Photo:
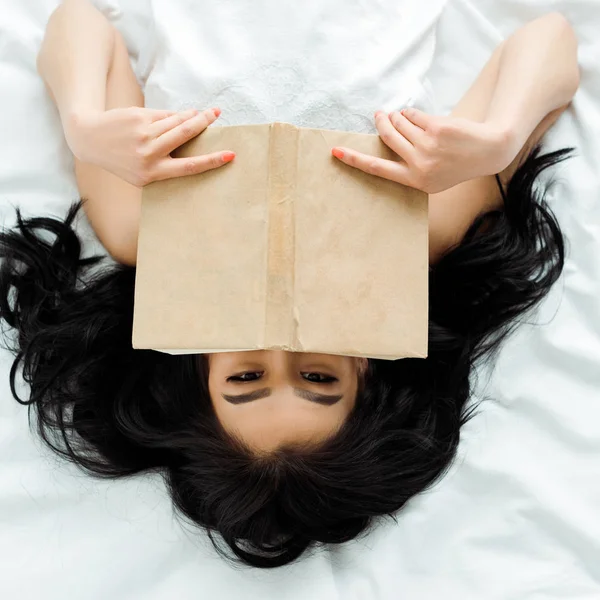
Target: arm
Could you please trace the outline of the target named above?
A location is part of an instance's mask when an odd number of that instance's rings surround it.
[[[37,59],[37,68],[57,106],[63,125],[66,131],[78,112],[84,110],[105,110],[106,83],[114,52],[115,30],[99,11],[87,0],[63,0],[62,4],[51,14]]]
[[[553,13],[529,23],[518,30],[497,48],[473,84],[452,111],[451,116],[494,125],[506,134],[505,144],[511,147],[512,161],[498,175],[505,186],[520,164],[567,107],[579,84],[579,69],[577,63],[577,42],[572,28],[560,14]],[[502,199],[494,174],[489,174],[459,184],[439,193],[431,194],[429,207],[430,231],[430,262],[435,262],[449,249],[459,243],[470,226],[480,214],[502,208]]]
[[[38,69],[58,109],[67,141],[74,155],[75,169],[80,196],[85,199],[84,210],[97,236],[116,261],[132,265],[136,262],[142,186],[154,180],[193,174],[224,165],[233,158],[232,153],[221,152],[199,157],[171,159],[170,152],[201,132],[217,118],[219,111],[211,109],[200,113],[194,110],[181,113],[144,109],[144,97],[130,65],[126,46],[120,34],[88,0],[64,0],[50,18],[37,62]]]
[[[430,194],[430,262],[435,262],[450,248],[460,242],[473,221],[481,214],[501,207],[501,198],[494,175],[499,172],[503,181],[509,180],[520,162],[569,103],[578,86],[577,44],[573,29],[559,13],[551,13],[522,27],[498,47],[480,74],[450,116],[433,116],[414,109],[407,109],[387,115],[376,113],[376,126],[383,141],[400,156],[401,161],[388,161],[364,155],[348,148],[334,149],[333,154],[348,164],[369,173],[426,191]]]
[[[79,115],[91,110],[101,111],[118,107],[144,106],[144,97],[133,74],[126,71],[129,66],[127,52],[117,32],[99,11],[86,0],[64,0],[50,17],[41,49],[38,55],[37,67],[58,110],[68,142],[74,132]],[[137,225],[139,221],[141,202],[141,189],[90,163],[82,161],[74,156],[75,172],[80,196],[85,199],[84,210],[97,236],[114,259],[125,264],[135,264],[137,245]],[[123,62],[123,51],[128,64]]]
[[[144,98],[133,73],[126,72],[129,65],[127,52],[117,32],[98,10],[86,0],[65,0],[50,17],[37,63],[38,69],[58,109],[67,140],[73,132],[78,115],[87,110],[105,110],[119,107],[144,106]],[[125,264],[135,264],[137,245],[137,225],[139,221],[141,202],[141,189],[92,164],[74,157],[76,178],[80,196],[85,199],[84,210],[97,236],[114,259]]]

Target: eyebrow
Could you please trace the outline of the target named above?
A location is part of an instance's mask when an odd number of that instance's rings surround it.
[[[294,388],[295,395],[314,403],[329,406],[335,404],[341,400],[343,396],[342,394],[336,395],[330,395],[317,393],[298,388]],[[272,391],[269,387],[237,395],[222,394],[222,397],[228,402],[232,404],[242,404],[250,402],[270,396]]]

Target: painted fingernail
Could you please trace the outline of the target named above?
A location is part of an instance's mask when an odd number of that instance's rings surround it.
[[[212,109],[215,116],[215,117],[219,117],[221,113],[221,109],[219,108],[214,108]]]
[[[339,159],[342,159],[344,156],[344,152],[338,148],[333,148],[331,152],[332,152],[332,155]]]
[[[224,152],[222,156],[222,160],[226,163],[232,161],[235,157],[236,156],[234,152]]]

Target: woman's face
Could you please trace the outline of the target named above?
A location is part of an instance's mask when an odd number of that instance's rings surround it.
[[[259,351],[215,353],[208,356],[208,388],[217,417],[225,430],[260,452],[268,452],[288,443],[318,442],[332,435],[344,422],[355,404],[360,378],[368,365],[366,359],[323,354],[297,353],[282,351],[261,350]]]

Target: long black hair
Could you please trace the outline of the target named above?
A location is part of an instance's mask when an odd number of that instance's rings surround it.
[[[197,357],[131,349],[135,268],[121,265],[101,266],[102,256],[82,258],[82,245],[72,226],[82,202],[73,205],[64,220],[49,217],[23,218],[17,209],[17,227],[0,233],[0,317],[15,330],[6,342],[16,356],[9,376],[13,397],[30,408],[30,419],[48,446],[96,476],[121,477],[149,470],[163,473],[175,506],[190,520],[206,529],[216,548],[227,555],[223,541],[242,562],[259,567],[274,567],[291,562],[313,545],[347,542],[366,530],[374,516],[393,514],[415,495],[430,485],[447,469],[456,452],[461,426],[469,415],[470,375],[474,362],[492,353],[518,320],[542,298],[563,271],[564,241],[558,222],[545,201],[546,190],[537,179],[541,172],[567,157],[569,149],[541,155],[538,147],[516,172],[504,192],[504,209],[480,217],[471,227],[460,245],[448,252],[430,271],[429,358],[392,361],[370,360],[366,380],[355,407],[340,431],[317,447],[284,447],[260,457],[226,434],[216,419]],[[27,399],[18,397],[16,382],[20,373],[31,390]]]

